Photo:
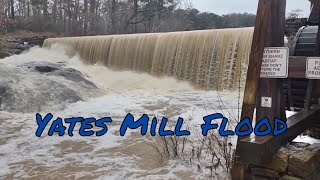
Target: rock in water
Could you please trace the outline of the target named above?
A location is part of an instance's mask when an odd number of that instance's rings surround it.
[[[0,81],[0,109],[1,111],[2,98],[5,93],[8,89],[9,87],[4,83]]]
[[[99,89],[91,82],[85,79],[81,72],[67,68],[62,64],[57,63],[57,64],[44,63],[40,64],[34,63],[35,64],[24,65],[19,68],[0,64],[0,109],[3,111],[24,113],[45,111],[49,112],[59,110],[61,110],[67,106],[67,104],[76,102],[92,96],[93,93],[99,94]],[[26,71],[24,67],[31,67]],[[60,76],[63,78],[56,78],[53,76]]]
[[[0,59],[10,56],[10,54],[9,53],[4,51],[0,51]]]
[[[2,100],[1,109],[6,111],[13,112],[25,112],[23,113],[41,111],[50,109],[49,106],[56,107],[52,109],[62,109],[66,104],[70,103],[74,103],[82,99],[71,89],[63,85],[51,80],[45,79],[45,81],[31,82],[29,87],[27,87],[20,89],[15,88],[15,85],[8,83],[8,88],[6,92],[0,96]],[[18,83],[23,82],[22,80]]]
[[[56,76],[61,76],[69,80],[76,82],[82,82],[88,85],[92,86],[96,88],[96,85],[90,81],[89,82],[81,72],[71,68],[67,68],[64,64],[60,63],[54,63],[39,61],[35,62],[32,62],[23,64],[18,67],[20,67],[29,69],[35,72],[43,73],[47,75]]]
[[[0,97],[2,95],[7,91],[8,87],[5,83],[0,81]]]
[[[36,71],[42,73],[46,73],[55,71],[63,67],[64,65],[60,63],[56,63],[42,62],[28,62],[30,63],[26,63],[19,66],[19,67],[26,68],[31,69],[29,70]]]

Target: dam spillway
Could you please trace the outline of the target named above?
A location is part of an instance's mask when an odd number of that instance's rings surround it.
[[[95,36],[58,38],[50,38],[45,40],[43,47],[49,47],[55,44],[61,44],[69,46],[77,53],[78,53],[84,62],[88,64],[102,64],[114,70],[129,70],[146,73],[159,77],[166,76],[173,77],[179,80],[183,80],[188,81],[195,86],[203,89],[224,90],[236,90],[239,86],[244,87],[247,66],[252,40],[253,28],[237,28],[233,29],[223,29],[179,32],[138,34]]]

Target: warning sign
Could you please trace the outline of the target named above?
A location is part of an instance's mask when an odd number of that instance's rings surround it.
[[[311,79],[320,79],[320,57],[311,57],[307,59],[306,70],[306,78]]]
[[[261,107],[272,107],[272,98],[270,97],[262,97],[261,100]]]
[[[289,52],[289,48],[285,47],[266,47],[264,51],[263,59],[261,68],[261,72],[260,77],[263,78],[287,78],[288,76],[288,68]]]

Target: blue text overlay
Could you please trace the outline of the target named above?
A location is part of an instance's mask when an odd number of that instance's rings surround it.
[[[108,131],[108,126],[113,122],[111,117],[105,117],[98,119],[92,117],[90,118],[76,117],[63,119],[59,117],[53,120],[53,115],[50,113],[44,116],[36,113],[36,121],[38,126],[35,134],[38,138],[42,135],[46,127],[50,128],[47,131],[48,136],[52,136],[56,133],[60,136],[73,136],[75,126],[80,125],[78,132],[80,136],[104,136]],[[287,129],[287,124],[283,121],[275,117],[273,122],[274,126],[273,129],[268,118],[263,118],[253,127],[250,118],[245,118],[237,124],[234,130],[227,129],[229,120],[221,114],[217,113],[203,117],[203,124],[201,124],[202,135],[207,136],[208,132],[216,129],[221,136],[247,136],[253,133],[257,136],[261,136],[272,135],[276,136],[284,133]],[[167,127],[168,119],[164,117],[160,120],[155,117],[151,118],[145,114],[136,120],[133,115],[129,113],[125,117],[120,127],[119,132],[120,136],[124,136],[129,129],[141,129],[141,135],[147,135],[148,132],[152,136],[160,135],[161,136],[187,136],[191,134],[189,130],[183,129],[184,119],[179,117],[173,129]],[[51,125],[47,125],[51,122]],[[220,122],[219,124],[214,122]]]

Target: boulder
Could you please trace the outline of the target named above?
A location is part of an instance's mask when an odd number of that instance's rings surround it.
[[[278,171],[276,172],[282,173],[286,172],[288,167],[288,163],[289,153],[281,150],[274,156],[273,160],[269,163],[260,165],[256,165],[258,166],[273,170]]]
[[[96,85],[90,81],[87,80],[80,72],[70,68],[65,68],[67,69],[60,69],[53,72],[47,73],[49,75],[57,76],[61,76],[69,80],[76,82],[81,82],[91,86],[96,87]]]
[[[319,179],[318,173],[320,170],[320,144],[314,144],[303,148],[303,150],[298,150],[289,157],[288,173],[295,176],[300,177],[304,179]]]
[[[270,169],[262,168],[255,167],[251,168],[251,174],[255,176],[265,177],[271,179],[278,179],[279,177],[279,173],[276,171]]]
[[[65,78],[66,79],[76,82],[81,82],[96,88],[96,85],[90,81],[86,79],[84,75],[79,71],[75,70],[76,69],[66,67],[63,63],[54,63],[39,61],[41,62],[32,62],[23,64],[18,67],[20,67],[28,69],[32,71],[41,73],[46,75],[53,76],[61,76]]]
[[[3,95],[7,92],[5,91],[8,91],[9,88],[8,85],[0,81],[0,111],[1,109],[2,99]]]
[[[26,68],[32,71],[43,73],[46,73],[55,71],[63,68],[64,64],[60,63],[56,63],[44,62],[39,61],[35,62],[32,62],[26,63],[19,65],[19,67],[24,68]]]
[[[19,68],[0,64],[0,110],[4,111],[13,112],[26,113],[46,111],[48,112],[60,110],[64,109],[68,104],[77,102],[89,97],[93,94],[97,94],[101,91],[95,87],[93,83],[85,79],[80,72],[66,68],[63,64],[57,63],[53,65],[49,63],[42,63],[48,66],[39,66],[32,64],[35,66],[22,66]],[[62,72],[67,71],[69,74],[61,78],[52,78],[50,73],[55,73],[60,70]],[[67,80],[66,76],[73,80],[74,81]],[[82,79],[85,83],[79,83]]]
[[[24,113],[41,111],[46,109],[46,107],[55,107],[55,109],[60,109],[64,108],[66,104],[73,103],[82,100],[78,94],[73,90],[64,85],[54,81],[48,79],[44,79],[41,81],[31,81],[27,82],[23,79],[18,79],[18,82],[6,82],[0,81],[0,109],[5,111],[12,112],[22,112]],[[23,84],[27,84],[29,85],[22,88]]]
[[[283,176],[278,180],[301,180],[301,178],[291,176],[287,175]]]
[[[10,56],[9,52],[4,51],[0,51],[0,59],[2,59],[6,57]]]
[[[311,145],[307,143],[298,143],[294,142],[289,144],[285,147],[281,148],[274,157],[274,158],[270,163],[257,165],[250,165],[250,173],[254,178],[251,179],[260,179],[266,178],[270,179],[291,180],[299,180],[301,179],[316,180],[320,179],[320,144],[313,144]]]
[[[11,54],[9,55],[20,54],[22,53],[22,50],[15,48],[11,48],[7,51]]]
[[[262,176],[252,176],[249,178],[245,178],[245,180],[276,180],[276,179],[264,177]]]
[[[0,81],[0,96],[5,93],[8,89],[8,85],[3,82]]]

